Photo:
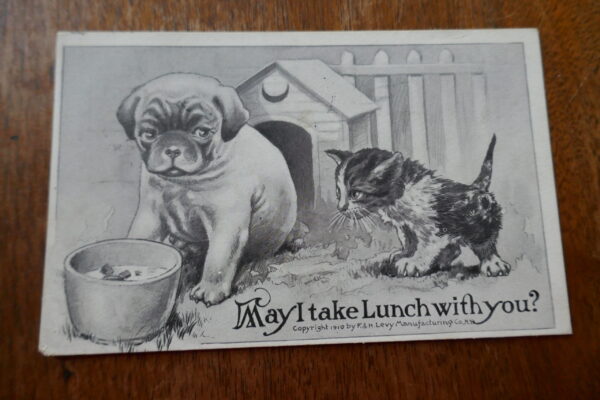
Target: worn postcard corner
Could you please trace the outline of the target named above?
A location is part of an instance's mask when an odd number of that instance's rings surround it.
[[[390,341],[567,334],[571,332],[545,101],[539,40],[536,30],[484,30],[476,31],[426,31],[270,33],[62,33],[58,35],[51,176],[40,352],[53,355]]]

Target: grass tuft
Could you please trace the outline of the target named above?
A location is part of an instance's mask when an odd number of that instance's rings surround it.
[[[185,311],[181,313],[174,311],[169,318],[165,326],[156,337],[155,342],[158,350],[168,350],[175,335],[180,341],[187,336],[193,336],[196,329],[202,327],[205,321],[205,319],[195,307],[194,309]]]

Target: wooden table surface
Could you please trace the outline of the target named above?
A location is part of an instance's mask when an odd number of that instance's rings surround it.
[[[159,1],[60,1],[0,0],[0,8],[0,292],[0,399],[134,398],[338,398],[582,398],[600,398],[600,213],[599,209],[600,151],[600,2],[593,0],[512,1],[504,0],[436,1],[252,1]],[[541,33],[545,79],[574,334],[570,336],[353,345],[73,357],[43,357],[37,350],[43,268],[51,129],[55,32],[59,30],[332,30],[466,28],[506,28],[511,27],[537,27]]]

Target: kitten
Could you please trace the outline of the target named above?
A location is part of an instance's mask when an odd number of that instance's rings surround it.
[[[390,254],[390,263],[394,265],[398,276],[422,276],[449,265],[460,253],[460,246],[469,246],[480,260],[480,272],[490,276],[503,276],[510,272],[511,267],[497,255],[496,243],[502,224],[501,208],[489,190],[491,180],[493,155],[496,139],[493,135],[479,175],[472,184],[468,185],[440,177],[416,161],[404,158],[401,154],[374,148],[361,150],[355,153],[338,150],[326,150],[327,154],[337,163],[336,180],[337,208],[347,219],[356,221],[376,214],[386,223],[391,224],[395,229],[403,246]]]

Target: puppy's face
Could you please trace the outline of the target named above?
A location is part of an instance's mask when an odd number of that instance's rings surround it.
[[[177,101],[172,101],[154,96],[141,111],[139,121],[136,126],[134,135],[144,161],[149,172],[169,176],[177,176],[193,174],[199,171],[211,160],[215,149],[222,141],[220,133],[222,117],[216,108],[207,101],[198,97],[190,97]]]
[[[117,115],[128,136],[136,141],[147,170],[151,173],[166,177],[178,177],[198,174],[217,157],[224,142],[232,139],[243,124],[247,122],[248,114],[234,90],[223,86],[215,79],[192,74],[171,74],[160,77],[138,88],[122,102]]]

